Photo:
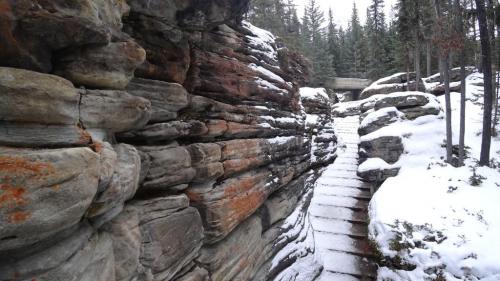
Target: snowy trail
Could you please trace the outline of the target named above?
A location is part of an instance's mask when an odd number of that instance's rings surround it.
[[[334,163],[330,165],[316,183],[314,194],[309,211],[310,219],[314,232],[316,252],[323,263],[324,269],[321,275],[317,280],[322,281],[374,280],[376,276],[376,266],[369,260],[373,254],[369,246],[367,234],[368,217],[367,210],[371,194],[371,186],[361,181],[356,174],[358,163],[358,151],[359,137],[357,131],[359,124],[359,116],[335,119],[335,129],[338,140],[338,157]]]

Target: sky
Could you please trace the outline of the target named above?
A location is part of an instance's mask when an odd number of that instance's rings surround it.
[[[336,24],[341,25],[345,28],[348,26],[348,22],[351,16],[353,4],[355,1],[357,6],[359,14],[362,24],[364,24],[366,17],[366,10],[370,4],[371,0],[317,0],[320,4],[325,12],[325,19],[327,16],[328,10],[330,7],[332,8],[334,20]],[[396,0],[385,0],[385,5],[386,15],[387,19],[392,13],[391,8],[396,2]],[[303,11],[304,7],[308,0],[295,0],[295,3],[298,5],[299,17],[303,16]]]

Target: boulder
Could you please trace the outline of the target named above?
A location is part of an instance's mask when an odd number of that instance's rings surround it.
[[[360,96],[360,100],[365,99],[375,95],[385,95],[397,92],[402,92],[407,90],[412,91],[420,91],[424,92],[426,89],[422,79],[419,84],[417,90],[415,81],[416,77],[416,74],[411,72],[409,76],[410,80],[408,81],[407,73],[396,73],[394,75],[380,79],[361,92]]]
[[[399,109],[404,109],[419,106],[423,106],[429,103],[430,101],[428,94],[417,92],[402,92],[398,93],[394,93],[378,100],[375,104],[374,109],[377,110],[388,107],[395,107]]]
[[[48,125],[75,125],[78,121],[78,105],[80,97],[77,91],[73,86],[71,82],[57,76],[19,69],[0,67],[0,121],[28,123],[34,123]]]
[[[80,119],[83,125],[87,128],[96,128],[105,129],[114,132],[121,132],[144,127],[149,120],[151,113],[151,103],[147,100],[143,98],[133,96],[125,92],[120,91],[102,90],[88,90],[82,95],[80,109]]]
[[[49,150],[27,150],[0,148],[0,183],[1,187],[0,200],[0,251],[12,249],[33,244],[54,234],[78,223],[90,205],[98,189],[99,171],[99,159],[97,154],[87,148],[76,148]]]
[[[450,79],[451,82],[457,82],[461,80],[460,69],[461,68],[454,68],[449,71]],[[426,83],[440,83],[442,80],[440,73],[431,76],[427,78],[423,78]],[[466,67],[466,77],[473,73],[476,69],[473,67]]]
[[[182,109],[188,106],[188,94],[182,85],[174,83],[170,83],[154,80],[136,78],[128,85],[127,92],[135,96],[144,98],[150,101],[152,106],[151,109],[151,116],[149,121],[152,123],[156,123],[174,120],[178,117],[178,112]]]
[[[360,161],[363,162],[369,158],[380,158],[388,163],[392,164],[398,161],[400,156],[404,152],[404,148],[401,137],[397,136],[381,136],[372,139],[362,138],[359,147],[360,147],[359,151]]]
[[[384,182],[388,178],[397,176],[399,172],[400,168],[399,166],[390,165],[382,159],[378,158],[369,158],[358,167],[357,175],[363,179],[364,181],[376,183],[380,183]]]
[[[439,115],[442,111],[441,107],[437,104],[427,104],[429,105],[413,107],[404,109],[400,109],[404,114],[407,119],[413,120],[419,117],[429,115]]]
[[[134,201],[131,205],[137,209],[139,213],[140,223],[140,230],[142,238],[140,261],[145,270],[154,278],[151,280],[169,280],[177,274],[182,268],[190,263],[198,256],[203,240],[203,229],[200,216],[196,209],[189,207],[189,199],[184,195],[162,197],[146,200]]]
[[[364,135],[371,133],[379,129],[401,120],[405,115],[399,111],[398,111],[396,107],[388,107],[373,112],[367,115],[362,121],[358,130],[359,135],[363,136]]]

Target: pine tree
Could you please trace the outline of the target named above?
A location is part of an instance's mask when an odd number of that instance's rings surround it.
[[[317,86],[324,86],[327,81],[335,75],[333,67],[333,60],[332,56],[328,51],[328,43],[325,37],[325,33],[322,27],[324,25],[325,21],[324,15],[319,5],[316,0],[310,0],[306,6],[303,22],[303,26],[307,28],[307,33],[305,39],[310,47],[308,54],[313,66],[313,76],[312,83]]]
[[[386,44],[387,44],[386,27],[384,9],[384,4],[383,0],[373,0],[367,11],[367,22],[366,27],[369,47],[369,51],[367,76],[372,79],[377,79],[383,77],[386,73],[386,66],[385,65],[387,61]]]
[[[347,58],[349,66],[349,71],[351,76],[356,77],[361,77],[363,69],[362,64],[363,59],[364,55],[362,51],[363,39],[363,30],[359,18],[358,10],[355,3],[353,5],[351,20],[350,20],[346,38],[347,42]]]
[[[336,70],[340,68],[340,49],[341,47],[339,43],[339,36],[337,28],[333,18],[333,13],[331,9],[329,9],[328,18],[327,40],[328,44],[328,52],[331,57],[333,61],[333,68]]]

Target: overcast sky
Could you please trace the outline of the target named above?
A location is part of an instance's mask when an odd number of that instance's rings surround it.
[[[327,16],[328,10],[331,6],[335,22],[339,25],[341,25],[345,28],[347,27],[351,14],[353,3],[356,2],[361,21],[364,24],[366,17],[366,10],[372,0],[317,0],[323,8],[325,12],[325,19]],[[385,0],[385,4],[386,16],[388,19],[392,12],[391,6],[395,4],[396,0]],[[299,7],[299,17],[302,17],[304,5],[309,1],[307,0],[295,0],[295,2]]]

